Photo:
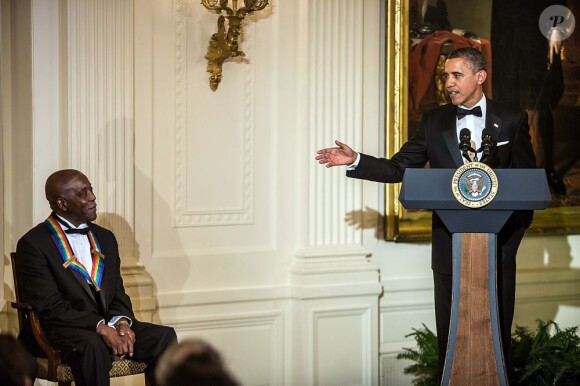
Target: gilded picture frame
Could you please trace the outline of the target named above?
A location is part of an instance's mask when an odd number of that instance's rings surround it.
[[[387,0],[385,12],[385,82],[384,86],[385,96],[385,157],[389,158],[398,151],[401,146],[408,138],[408,82],[407,73],[409,66],[409,0]],[[409,211],[402,207],[398,199],[400,190],[400,184],[385,184],[385,195],[384,238],[389,241],[428,241],[431,236],[431,213],[427,211]],[[580,233],[580,206],[568,206],[562,205],[541,211],[536,211],[532,226],[528,229],[528,234],[537,235],[555,235],[576,234]]]

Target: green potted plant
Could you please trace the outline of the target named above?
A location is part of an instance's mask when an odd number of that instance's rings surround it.
[[[405,336],[408,337],[414,337],[416,344],[416,348],[404,348],[402,353],[397,355],[397,359],[407,359],[416,362],[404,369],[405,374],[411,374],[415,377],[413,383],[418,386],[438,386],[438,347],[436,335],[423,323],[421,329],[413,329],[413,332]]]
[[[580,385],[580,336],[578,336],[578,327],[562,329],[553,321],[537,321],[537,328],[535,332],[531,332],[526,328],[517,326],[512,336],[514,375],[513,385],[530,386],[556,385],[563,386],[571,386]]]
[[[553,321],[546,322],[538,320],[536,330],[532,331],[524,327],[517,326],[512,336],[512,360],[514,367],[514,375],[510,385],[515,386],[580,386],[580,338],[577,327],[562,329]],[[397,356],[398,359],[407,359],[416,362],[404,369],[406,374],[411,374],[415,376],[413,383],[417,386],[438,386],[438,358],[437,339],[434,333],[423,324],[422,328],[413,330],[407,337],[414,337],[416,342],[416,348],[404,348],[404,351]]]

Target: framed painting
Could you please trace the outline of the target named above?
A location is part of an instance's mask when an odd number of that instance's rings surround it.
[[[502,79],[502,73],[510,73],[511,69],[507,67],[503,68],[504,62],[491,61],[492,44],[504,41],[497,29],[493,31],[491,20],[499,14],[515,14],[499,8],[509,4],[510,0],[485,0],[475,3],[478,9],[464,6],[460,0],[387,0],[385,22],[385,156],[389,159],[414,132],[424,111],[447,102],[443,83],[438,75],[442,70],[445,56],[454,46],[461,43],[458,37],[469,40],[468,44],[479,48],[488,59],[488,83],[484,88],[485,95],[498,101],[494,94],[501,94],[501,85],[507,86],[508,90],[518,88]],[[580,31],[574,31],[563,43],[561,66],[563,85],[550,109],[553,126],[551,134],[547,135],[538,122],[543,115],[537,113],[538,103],[530,107],[524,107],[529,114],[530,132],[538,166],[546,169],[552,194],[551,206],[543,211],[536,211],[533,223],[527,234],[580,234],[580,144],[580,132],[577,128],[580,117]],[[431,235],[431,212],[423,210],[406,210],[398,201],[400,184],[385,184],[385,239],[393,241],[410,241],[429,240]],[[417,71],[425,71],[425,59],[418,56],[416,47],[420,44],[424,54],[429,43],[426,39],[437,37],[440,51],[430,72],[417,75]],[[516,49],[527,48],[532,44],[526,41],[527,36],[533,34],[523,31],[523,37],[516,41]],[[417,78],[429,80],[417,88]],[[501,25],[500,20],[495,19],[494,29]],[[545,88],[546,80],[542,79],[541,93]],[[527,15],[537,26],[537,18]],[[510,36],[514,32],[505,30],[506,36]],[[570,7],[572,14],[580,12]],[[546,2],[537,1],[544,7]]]

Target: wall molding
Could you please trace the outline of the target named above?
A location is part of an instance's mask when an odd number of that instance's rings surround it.
[[[282,327],[285,316],[284,312],[272,312],[259,312],[237,313],[218,315],[208,315],[201,317],[178,317],[171,321],[171,325],[177,330],[181,332],[213,329],[236,328],[241,327],[262,325],[275,326],[278,330]],[[283,335],[280,330],[278,335],[281,339]]]
[[[521,304],[541,302],[548,302],[561,300],[572,301],[580,301],[580,270],[569,268],[536,268],[517,271],[517,276],[516,305]]]
[[[365,296],[379,297],[381,288],[379,283],[355,283],[342,283],[319,285],[309,285],[299,286],[293,285],[227,288],[208,290],[198,290],[167,292],[157,293],[157,304],[160,309],[188,306],[193,306],[271,301],[281,301],[330,298],[347,298]]]
[[[580,300],[580,288],[578,284],[580,280],[580,270],[568,268],[535,268],[519,270],[516,276],[517,285],[516,298],[516,305],[531,302],[561,300]],[[422,309],[428,305],[433,305],[432,296],[416,296],[420,294],[424,295],[433,291],[432,277],[427,277],[421,277],[386,279],[380,280],[385,293],[381,299],[381,312],[386,311],[405,309]]]
[[[194,333],[203,336],[202,333],[226,331],[231,330],[242,330],[248,328],[253,329],[261,327],[265,328],[270,338],[269,346],[270,354],[269,384],[281,385],[284,384],[285,347],[284,342],[286,334],[286,322],[285,324],[286,315],[284,311],[275,312],[270,311],[266,312],[258,312],[236,313],[217,315],[209,315],[201,317],[189,318],[181,317],[169,322],[181,336],[186,336],[190,333]],[[249,347],[239,347],[240,352],[251,352]]]
[[[175,206],[174,227],[185,227],[252,224],[254,216],[254,192],[255,186],[254,175],[255,143],[254,139],[255,125],[255,80],[254,67],[249,63],[244,63],[244,78],[241,96],[243,100],[244,116],[241,126],[243,142],[243,157],[240,161],[243,166],[242,181],[242,202],[240,207],[213,209],[190,209],[187,204],[189,168],[200,165],[189,165],[187,161],[188,145],[187,137],[192,134],[187,121],[188,91],[187,74],[187,19],[189,14],[190,0],[174,0],[175,35],[175,128],[174,135],[175,157]],[[251,14],[244,23],[243,42],[244,50],[250,58],[255,56],[255,23],[248,22],[254,20]],[[213,14],[207,12],[210,17],[217,19]],[[206,82],[205,87],[210,87]]]
[[[192,290],[186,291],[164,292],[157,294],[158,305],[160,309],[184,306],[196,306],[214,304],[241,303],[246,302],[255,302],[290,299],[291,290],[289,286],[262,286],[258,287],[226,288],[210,290]]]
[[[359,330],[361,341],[361,351],[360,356],[353,352],[352,354],[359,357],[361,361],[361,375],[362,381],[360,385],[370,385],[373,377],[373,366],[376,365],[372,362],[374,346],[372,339],[374,335],[373,323],[371,319],[373,306],[371,304],[364,306],[358,305],[350,307],[340,307],[332,308],[328,307],[320,308],[314,308],[309,311],[311,324],[310,330],[309,349],[309,354],[312,360],[309,361],[311,367],[310,372],[310,378],[314,386],[328,381],[319,373],[320,361],[328,361],[328,358],[320,358],[318,352],[321,347],[321,337],[320,324],[323,319],[338,319],[346,317],[360,317],[361,330]]]

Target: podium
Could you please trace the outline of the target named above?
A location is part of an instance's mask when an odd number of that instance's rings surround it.
[[[514,211],[544,209],[550,204],[551,197],[544,169],[497,169],[493,171],[497,177],[497,190],[493,199],[485,206],[474,209],[461,204],[453,193],[452,182],[457,172],[453,169],[409,169],[405,171],[399,200],[406,209],[430,209],[435,211],[452,234],[452,249],[453,283],[450,328],[444,368],[441,385],[446,386],[483,386],[508,385],[502,347],[496,287],[496,236]]]

